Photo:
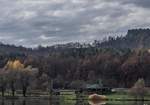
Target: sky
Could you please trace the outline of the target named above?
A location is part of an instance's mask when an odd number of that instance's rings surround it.
[[[0,42],[10,44],[14,44],[18,46],[21,45],[27,47],[35,47],[39,45],[48,46],[52,45],[57,44],[72,42],[90,42],[94,40],[101,40],[106,37],[111,36],[116,36],[125,35],[129,29],[140,28],[150,28],[150,0],[0,0]]]

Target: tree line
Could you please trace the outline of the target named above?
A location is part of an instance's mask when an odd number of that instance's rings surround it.
[[[129,30],[127,35],[124,37],[119,37],[113,38],[109,37],[106,41],[101,42],[96,40],[93,44],[67,43],[69,44],[51,46],[49,47],[44,47],[40,46],[35,49],[20,47],[13,46],[9,45],[0,44],[0,68],[1,68],[0,72],[2,73],[1,78],[1,91],[5,86],[13,91],[17,88],[23,89],[23,87],[26,92],[26,85],[29,88],[34,89],[47,90],[49,86],[49,81],[53,79],[53,88],[77,88],[84,87],[88,84],[97,84],[100,80],[104,87],[130,87],[140,78],[144,78],[146,86],[150,86],[150,69],[149,71],[150,65],[150,50],[148,49],[148,44],[150,29],[140,30]],[[34,74],[25,76],[24,73],[26,74],[26,71],[30,71],[29,74],[35,67],[39,71]],[[15,70],[14,66],[7,66],[15,64],[13,63],[20,65],[20,70]],[[14,86],[14,81],[17,81],[17,85]],[[145,44],[147,47],[141,47]],[[3,82],[6,78],[7,82]],[[127,47],[123,47],[124,44]],[[128,46],[132,44],[132,47]],[[114,47],[119,46],[121,47]],[[11,76],[16,75],[18,76]]]
[[[16,61],[8,61],[6,65],[1,69],[0,74],[0,87],[2,95],[2,96],[6,95],[4,94],[6,90],[11,90],[12,94],[12,96],[15,96],[15,91],[21,89],[24,97],[26,96],[27,89],[31,84],[31,80],[32,82],[35,78],[35,76],[38,72],[38,69],[34,68],[33,68],[30,66],[24,67],[24,65],[18,60],[14,60]]]
[[[22,84],[18,84],[23,87],[22,88],[27,85],[28,85],[28,81],[32,81],[32,88],[37,89],[45,90],[47,89],[49,84],[49,80],[53,80],[53,87],[56,88],[78,88],[86,86],[86,84],[95,84],[99,82],[97,81],[102,81],[103,86],[110,87],[131,87],[139,78],[143,78],[145,81],[145,83],[148,87],[150,84],[150,76],[149,78],[150,72],[149,70],[150,66],[150,53],[148,49],[133,50],[125,49],[120,50],[116,49],[77,49],[73,49],[67,52],[50,54],[46,56],[44,55],[30,55],[21,57],[21,56],[6,59],[6,61],[1,60],[1,62],[3,61],[2,65],[1,66],[3,67],[1,71],[3,76],[7,79],[11,80],[9,84],[13,91],[14,84],[13,86],[13,84],[17,77],[19,81],[23,81]],[[38,68],[38,73],[37,71],[36,75],[32,75],[31,77],[35,77],[33,81],[27,78],[23,74],[27,71],[32,71],[33,68]],[[12,62],[16,62],[15,63],[14,65],[23,65],[18,68],[21,70],[14,70],[18,67],[15,66],[9,66],[13,64]],[[5,71],[7,76],[2,72]],[[17,73],[15,72],[13,71],[17,71]],[[19,73],[19,76],[15,76],[18,75]],[[17,63],[20,62],[22,63]],[[21,71],[23,72],[18,72]],[[3,77],[2,80],[4,79]],[[6,85],[1,85],[4,86]]]

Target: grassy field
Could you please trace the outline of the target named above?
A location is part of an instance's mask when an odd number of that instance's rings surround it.
[[[143,102],[141,101],[133,101],[136,99],[132,96],[127,94],[118,93],[115,93],[111,94],[105,96],[109,99],[106,101],[108,105],[109,103],[113,105],[123,105],[121,104],[126,105],[131,105],[136,104],[134,105],[138,104],[134,102]],[[63,101],[65,105],[75,105],[75,104],[78,100],[75,99],[77,98],[75,92],[71,91],[73,92],[62,92],[61,97],[62,103]],[[88,95],[82,95],[84,98],[85,99],[80,102],[84,102],[87,103],[88,101]],[[150,103],[150,99],[150,96],[146,96],[145,99],[148,100],[149,100],[149,101],[146,101],[146,103],[148,103],[147,105]]]
[[[133,96],[126,94],[122,94],[114,93],[112,94],[106,95],[108,99],[128,99],[131,98],[129,99],[134,98]]]
[[[88,95],[82,94],[77,95],[79,96],[76,95],[74,90],[70,91],[72,90],[67,91],[69,90],[64,90],[60,92],[60,98],[63,100],[71,100],[82,99],[87,100],[88,99]],[[136,99],[132,96],[126,93],[112,93],[105,96],[108,98],[106,99],[111,100],[116,100],[114,101],[119,100],[132,100]],[[44,97],[45,96],[46,97],[47,96],[48,98],[49,94],[47,94],[48,92],[35,91],[31,93],[35,93],[31,95],[28,94],[28,97],[34,96],[39,97]],[[150,100],[150,95],[148,95],[143,98],[146,100]],[[7,92],[6,91],[5,96],[11,96],[11,92]],[[16,94],[14,95],[19,97],[23,95],[22,94],[18,92],[20,94]],[[1,92],[0,94],[1,96]]]
[[[107,100],[113,100],[111,101],[115,100],[113,101],[120,100],[130,100],[128,101],[133,100],[135,100],[135,97],[131,95],[123,93],[111,93],[113,94],[109,94],[105,96],[109,99]],[[77,99],[76,95],[74,91],[70,92],[63,92],[61,93],[61,97],[62,97],[66,100],[73,100]],[[81,98],[86,99],[84,100],[88,99],[88,95],[81,94]],[[146,100],[150,100],[150,95],[148,95],[143,98]]]
[[[115,94],[105,95],[109,98],[107,99],[114,100],[134,100],[135,98],[135,97],[128,94],[123,94],[113,93]],[[145,96],[144,99],[146,100],[150,100],[150,96]]]

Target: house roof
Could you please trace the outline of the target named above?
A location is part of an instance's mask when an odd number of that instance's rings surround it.
[[[91,89],[95,89],[102,88],[97,84],[88,84],[87,83],[86,88]]]

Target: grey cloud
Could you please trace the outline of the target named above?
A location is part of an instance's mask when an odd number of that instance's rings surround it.
[[[146,8],[150,8],[150,0],[126,0],[122,3],[127,3],[125,4],[131,3],[136,5],[139,6]]]
[[[6,43],[19,45],[23,45],[27,47],[34,47],[40,44],[45,45],[50,45],[58,43],[63,43],[67,42],[74,41],[88,42],[95,39],[102,39],[109,35],[115,35],[119,33],[124,33],[130,28],[145,27],[149,27],[150,19],[150,15],[148,6],[149,0],[120,0],[80,0],[20,0],[22,1],[16,0],[1,0],[0,3],[0,41]],[[144,19],[143,21],[143,17],[145,17]]]
[[[108,1],[104,0],[107,2],[120,2],[121,4],[128,5],[129,4],[133,4],[140,7],[146,8],[150,8],[150,0],[106,0]]]

